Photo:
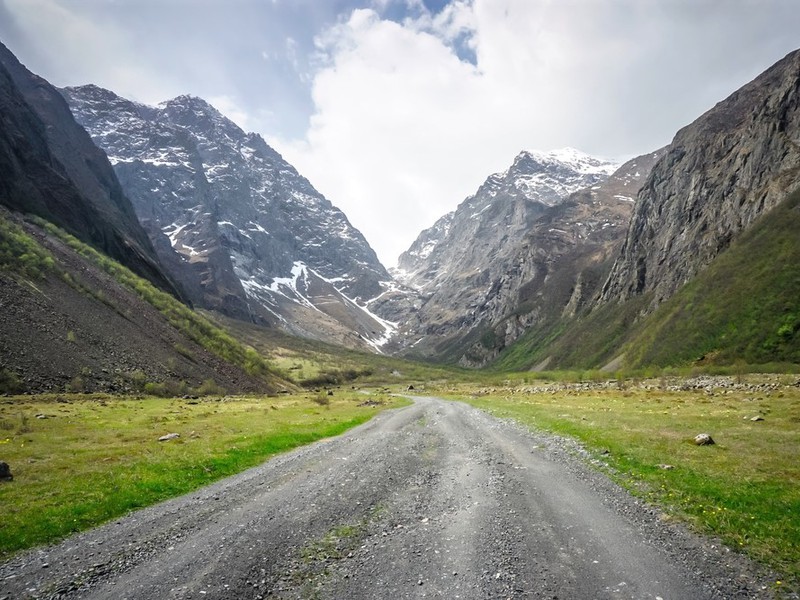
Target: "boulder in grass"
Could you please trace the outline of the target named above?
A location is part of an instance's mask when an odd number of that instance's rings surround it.
[[[701,446],[712,445],[716,443],[708,433],[702,433],[695,436],[693,441],[695,445]]]
[[[172,440],[180,437],[180,434],[176,433],[169,433],[158,438],[159,443],[160,442]]]
[[[13,480],[13,476],[11,472],[10,467],[6,462],[0,462],[0,481],[9,481]]]

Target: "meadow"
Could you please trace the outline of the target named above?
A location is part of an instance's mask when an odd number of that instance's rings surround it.
[[[0,459],[10,465],[14,481],[0,481],[0,502],[4,515],[0,523],[0,557],[40,544],[49,543],[134,510],[189,491],[258,464],[276,454],[324,438],[334,436],[364,422],[382,410],[408,402],[393,396],[337,391],[330,397],[326,391],[276,397],[213,397],[197,399],[172,399],[91,395],[16,396],[0,399]],[[160,442],[159,437],[176,432],[180,437]]]

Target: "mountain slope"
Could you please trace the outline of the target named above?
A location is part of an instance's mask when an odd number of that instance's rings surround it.
[[[664,301],[706,266],[760,215],[774,208],[800,180],[800,52],[796,50],[676,134],[663,160],[656,166],[639,196],[623,248],[604,287],[602,300],[606,302],[623,300],[651,292],[650,310]]]
[[[401,331],[407,350],[417,355],[439,357],[469,365],[482,365],[519,335],[535,319],[537,308],[524,305],[533,299],[532,289],[547,277],[548,265],[585,236],[595,223],[609,234],[610,218],[617,226],[627,219],[631,200],[622,197],[623,186],[614,194],[603,194],[604,202],[592,209],[575,212],[566,206],[571,195],[583,188],[598,190],[618,166],[569,149],[550,153],[522,152],[506,172],[491,176],[474,195],[466,199],[458,208],[421,234],[408,251],[401,256],[397,274],[401,281],[417,290],[420,297],[417,310],[410,315]],[[567,234],[557,215],[571,215],[581,231]],[[494,328],[512,314],[521,317],[514,323],[506,322],[508,331],[496,332]],[[557,244],[562,234],[571,239],[556,253],[551,252],[550,243]],[[543,223],[551,223],[537,236],[530,235]],[[591,206],[592,199],[581,205]]]
[[[697,361],[731,363],[739,358],[755,365],[775,361],[800,363],[800,213],[800,191],[796,191],[770,211],[758,219],[704,270],[666,302],[637,329],[637,333],[623,349],[626,363],[631,366],[663,366]]]
[[[162,270],[150,241],[138,221],[130,203],[124,194],[104,153],[95,146],[84,129],[76,122],[58,91],[47,82],[25,69],[4,45],[0,44],[0,185],[0,203],[14,210],[38,215],[59,225],[96,248],[113,257],[162,288],[177,294],[175,287]]]
[[[360,232],[351,226],[349,220],[259,136],[246,133],[202,99],[182,95],[155,108],[133,103],[95,85],[62,90],[76,116],[106,152],[166,266],[197,304],[240,318],[269,323],[297,334],[359,347],[378,347],[392,327],[365,309],[365,301],[382,293],[391,279]]]
[[[796,235],[800,224],[800,194],[798,190],[772,210],[764,214],[713,260],[710,265],[650,314],[641,317],[652,299],[652,293],[631,297],[618,303],[605,303],[586,313],[533,327],[501,356],[493,367],[503,370],[522,370],[543,363],[549,368],[607,369],[680,366],[690,364],[731,364],[740,359],[752,364],[775,362],[800,362],[800,238]]]
[[[684,365],[701,359],[731,362],[739,358],[760,362],[772,360],[796,360],[795,342],[797,305],[795,264],[797,249],[795,209],[781,205],[800,184],[800,51],[795,51],[676,134],[664,157],[656,164],[638,196],[626,237],[598,299],[574,316],[533,328],[498,360],[498,368],[527,368],[545,363],[550,368]]]
[[[97,391],[184,394],[200,388],[233,392],[273,392],[288,385],[270,371],[262,359],[170,296],[117,263],[43,220],[26,220],[0,207],[0,384],[0,392],[74,392]]]

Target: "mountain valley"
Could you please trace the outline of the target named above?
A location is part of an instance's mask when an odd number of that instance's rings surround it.
[[[800,599],[800,155],[800,50],[794,51],[678,131],[667,146],[613,160],[570,149],[509,151],[507,169],[490,175],[465,198],[436,198],[454,208],[423,230],[389,269],[344,212],[277,150],[304,166],[303,154],[242,128],[231,97],[182,95],[153,106],[128,99],[96,84],[57,87],[32,72],[0,43],[0,506],[0,599],[323,598],[746,598]],[[474,163],[444,152],[435,172],[476,186]],[[610,146],[620,124],[597,119],[596,148]],[[369,200],[384,210],[396,186],[380,173],[381,191]],[[430,42],[449,13],[445,10],[415,31]],[[431,126],[407,152],[425,153],[439,130]],[[191,56],[191,66],[216,81],[214,62]],[[358,57],[325,66],[329,77],[346,74]],[[545,118],[527,107],[506,116],[515,122]],[[309,140],[326,125],[323,114],[310,116]],[[477,67],[459,54],[457,63],[473,77],[485,76]],[[413,108],[386,102],[381,120]],[[502,52],[516,83],[529,75]],[[387,27],[401,30],[364,9],[352,13]],[[347,182],[347,169],[333,160],[326,171]],[[315,79],[314,103],[331,91]],[[474,39],[447,39],[470,53]],[[67,20],[57,24],[70,34],[83,31]],[[344,123],[348,136],[369,121]],[[367,159],[358,176],[374,177]],[[259,48],[264,64],[277,58]],[[12,11],[0,1],[0,19]]]

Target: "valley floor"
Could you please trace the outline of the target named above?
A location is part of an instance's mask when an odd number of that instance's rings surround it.
[[[766,575],[743,557],[662,519],[659,512],[635,499],[573,457],[567,441],[535,433],[461,403],[415,397],[413,406],[386,412],[342,436],[299,449],[189,495],[157,505],[51,547],[24,553],[0,566],[0,598],[160,599],[165,598],[632,598],[695,599],[771,597]]]

